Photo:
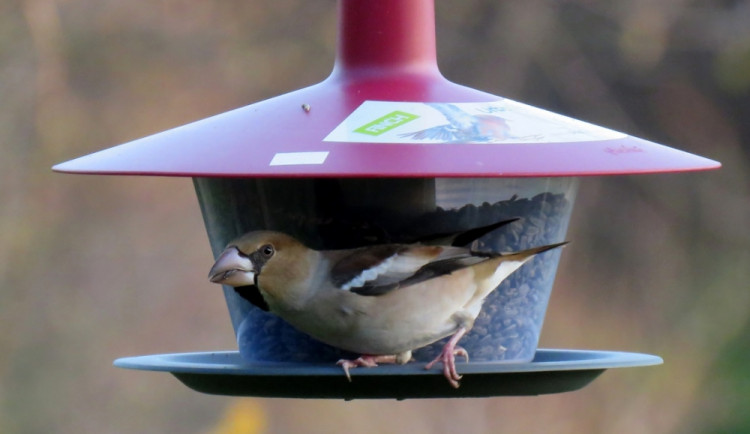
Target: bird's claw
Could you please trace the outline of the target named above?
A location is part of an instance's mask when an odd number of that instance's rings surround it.
[[[442,362],[443,366],[443,373],[453,388],[458,388],[460,385],[459,380],[463,377],[457,373],[455,360],[455,356],[460,356],[464,357],[465,361],[468,362],[469,358],[468,352],[462,347],[457,346],[453,348],[444,348],[439,355],[425,366],[425,369],[430,370],[437,362]]]
[[[377,366],[376,360],[371,356],[362,356],[354,360],[344,359],[339,360],[336,364],[339,366],[341,366],[344,371],[348,381],[351,382],[351,376],[349,370],[350,368],[363,367],[373,367]]]
[[[425,369],[431,369],[434,364],[438,362],[443,362],[443,373],[452,387],[456,388],[460,387],[459,380],[463,377],[457,373],[455,362],[455,356],[458,355],[463,356],[468,363],[469,359],[468,352],[463,348],[457,345],[458,342],[463,336],[467,332],[467,328],[462,326],[455,333],[444,346],[441,352],[436,358],[426,365]]]

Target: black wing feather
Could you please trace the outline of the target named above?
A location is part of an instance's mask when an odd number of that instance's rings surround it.
[[[408,247],[398,244],[383,244],[362,248],[357,252],[342,258],[335,264],[332,270],[332,275],[335,276],[332,281],[338,288],[356,278],[362,271],[370,268],[376,266],[388,258],[397,254]]]
[[[410,277],[399,282],[385,285],[376,285],[366,284],[360,287],[350,289],[350,291],[359,295],[368,296],[377,296],[385,294],[391,291],[417,284],[427,280],[450,274],[455,271],[477,264],[484,261],[493,256],[486,254],[473,252],[464,256],[435,261],[427,264],[421,268]]]

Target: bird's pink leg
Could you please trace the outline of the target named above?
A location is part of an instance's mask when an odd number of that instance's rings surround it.
[[[467,352],[464,348],[457,346],[458,342],[468,330],[464,327],[461,327],[450,339],[445,345],[439,355],[433,360],[425,366],[425,369],[430,369],[438,362],[443,362],[443,371],[445,376],[453,388],[458,388],[461,377],[456,371],[455,356],[458,355],[463,356],[468,363],[469,357]]]
[[[363,355],[358,358],[353,360],[341,359],[336,364],[342,367],[349,382],[351,382],[351,378],[349,370],[350,368],[363,367],[376,367],[380,363],[397,363],[397,355]]]

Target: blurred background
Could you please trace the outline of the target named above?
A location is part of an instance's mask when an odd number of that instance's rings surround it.
[[[578,392],[540,397],[463,400],[368,401],[318,401],[227,398],[204,395],[189,390],[168,374],[127,371],[111,367],[114,358],[139,354],[236,349],[223,295],[204,277],[213,261],[190,179],[76,176],[51,173],[53,164],[321,81],[330,72],[335,54],[336,8],[335,0],[218,1],[0,0],[0,433],[102,433],[143,432],[225,433],[345,432],[708,433],[750,432],[750,229],[750,2],[729,0],[511,1],[487,0],[437,1],[438,58],[443,74],[453,81],[721,161],[725,167],[713,172],[583,179],[569,234],[573,244],[565,250],[542,334],[541,347],[635,351],[662,355],[664,366],[613,370]]]

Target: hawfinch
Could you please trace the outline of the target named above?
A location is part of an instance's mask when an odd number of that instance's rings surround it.
[[[561,246],[566,243],[553,244],[507,254],[475,252],[465,246],[488,231],[509,221],[467,232],[448,238],[436,237],[428,242],[409,244],[383,244],[343,250],[312,250],[287,234],[269,231],[253,231],[231,241],[210,270],[209,277],[211,282],[235,287],[256,286],[266,307],[297,329],[329,345],[363,355],[357,359],[338,361],[351,382],[348,369],[361,366],[372,367],[380,363],[406,363],[411,360],[411,351],[452,335],[440,354],[425,367],[429,370],[436,362],[442,362],[444,374],[453,387],[458,387],[461,376],[456,372],[455,355],[461,355],[468,361],[468,353],[456,343],[470,330],[482,307],[484,299],[507,277],[536,254]],[[447,245],[431,245],[445,240]]]

